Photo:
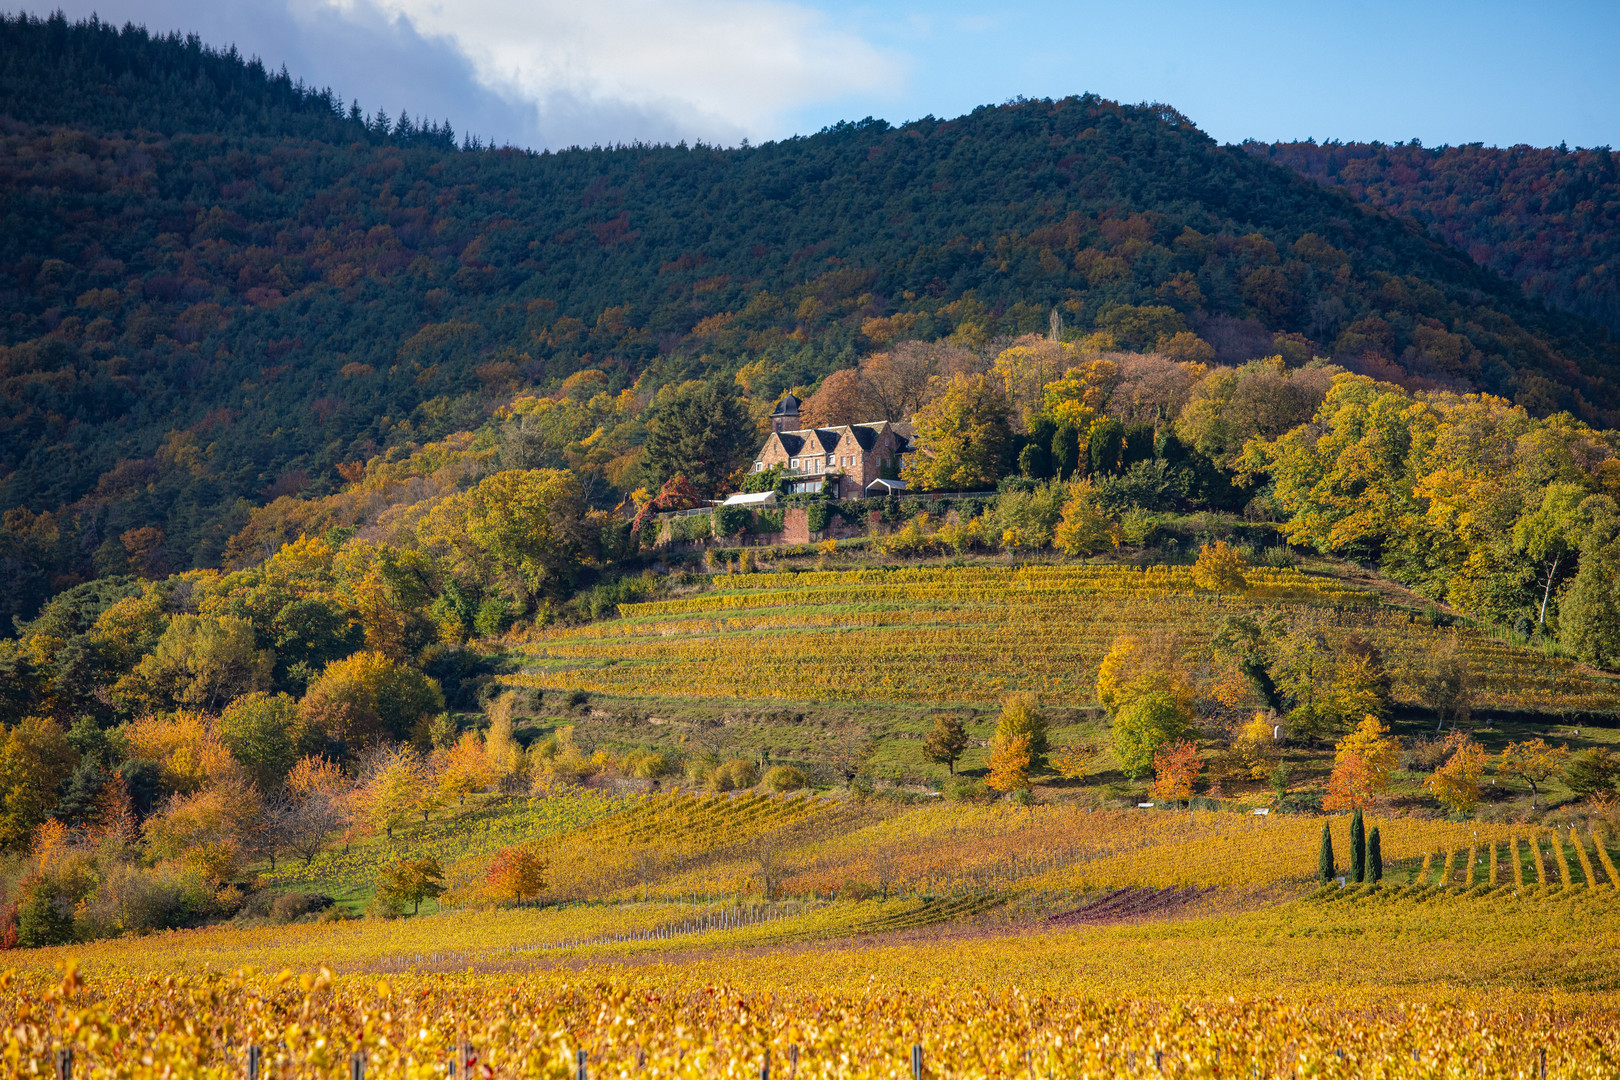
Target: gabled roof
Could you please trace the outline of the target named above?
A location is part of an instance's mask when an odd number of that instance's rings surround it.
[[[772,434],[770,438],[779,440],[785,452],[790,456],[798,455],[804,443],[803,433],[787,432],[778,432]]]
[[[847,438],[851,439],[863,451],[871,451],[886,428],[894,433],[898,443],[903,448],[907,446],[907,440],[902,436],[886,421],[874,422],[826,428],[802,429],[791,431],[773,432],[767,439],[766,446],[771,438],[780,439],[785,451],[791,456],[804,452],[805,445],[813,440],[829,454]]]

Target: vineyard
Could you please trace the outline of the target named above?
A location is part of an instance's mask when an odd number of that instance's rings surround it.
[[[259,1049],[262,1077],[350,1077],[357,1052],[372,1076],[438,1077],[463,1043],[492,1077],[574,1077],[583,1051],[591,1077],[759,1076],[766,1062],[794,1077],[907,1077],[918,1045],[927,1077],[1060,1076],[1540,1076],[1597,1077],[1620,1066],[1620,898],[1613,830],[1369,817],[1384,838],[1383,882],[1319,884],[1315,851],[1325,821],[1337,850],[1349,849],[1349,819],[1204,811],[1096,810],[1070,804],[961,806],[741,793],[606,796],[585,792],[512,802],[505,825],[493,804],[468,815],[486,825],[401,839],[397,852],[444,852],[451,887],[436,912],[418,917],[225,926],[17,953],[0,1000],[0,1050],[13,1073],[47,1068],[58,1049],[72,1048],[78,1077],[242,1077],[249,1045]],[[457,896],[488,862],[487,842],[523,837],[548,859],[548,904],[493,910]]]
[[[1420,674],[1436,647],[1455,638],[1476,674],[1475,708],[1553,713],[1620,708],[1620,685],[1563,659],[1504,643],[1474,629],[1440,627],[1405,610],[1381,606],[1376,595],[1335,578],[1288,569],[1252,569],[1244,596],[1221,596],[1197,590],[1186,567],[1042,565],[1021,567],[965,566],[716,576],[713,590],[677,599],[621,605],[622,619],[536,634],[525,649],[526,670],[517,683],[549,689],[667,698],[699,696],[751,700],[992,704],[1014,691],[1034,692],[1047,702],[1092,703],[1099,662],[1117,635],[1169,626],[1188,638],[1207,638],[1222,615],[1266,609],[1280,612],[1298,626],[1353,627],[1383,650],[1397,701],[1413,701]]]
[[[92,947],[65,977],[44,953],[28,969],[5,977],[0,1050],[15,1072],[46,1068],[57,1048],[72,1047],[81,1077],[243,1076],[247,1046],[259,1047],[266,1076],[348,1077],[355,1052],[373,1076],[439,1076],[462,1042],[498,1077],[574,1076],[582,1053],[592,1077],[759,1076],[765,1063],[794,1077],[902,1077],[910,1075],[912,1046],[923,1047],[925,1076],[1247,1076],[1534,1077],[1580,1077],[1609,1077],[1620,1064],[1620,1018],[1609,995],[1620,984],[1613,889],[1472,893],[1337,888],[1263,911],[1156,924],[1029,928],[1017,936],[940,938],[845,948],[829,943],[715,950],[719,937],[691,939],[708,948],[665,956],[657,967],[624,967],[613,944],[575,951],[569,966],[545,965],[545,951],[498,950],[501,928],[472,916],[436,916],[422,922],[485,951],[447,965],[362,963],[353,949],[335,976],[315,937],[299,960],[286,961],[220,931],[205,931],[209,949],[186,942],[112,942]],[[377,958],[400,955],[390,927],[369,924],[361,931]],[[844,926],[883,904],[848,904]],[[891,900],[899,924],[915,906]],[[537,925],[563,913],[518,915]]]

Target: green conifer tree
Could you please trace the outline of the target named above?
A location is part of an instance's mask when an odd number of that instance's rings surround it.
[[[1371,831],[1368,838],[1368,864],[1370,880],[1374,882],[1381,881],[1383,871],[1379,829],[1375,826]]]
[[[1319,858],[1319,878],[1324,885],[1335,876],[1335,865],[1331,834],[1328,824],[1324,823],[1322,834]]]
[[[1362,812],[1359,808],[1353,812],[1350,827],[1351,862],[1350,877],[1353,882],[1360,883],[1366,879],[1366,835]]]

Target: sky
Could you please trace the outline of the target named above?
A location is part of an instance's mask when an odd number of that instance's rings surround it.
[[[153,31],[192,30],[213,46],[229,44],[373,111],[429,117],[491,141],[538,149],[644,141],[732,145],[806,134],[841,120],[874,116],[897,124],[929,115],[945,118],[1017,97],[1043,98],[1091,92],[1125,102],[1158,101],[1174,106],[1218,140],[1420,140],[1425,144],[1620,146],[1620,2],[1377,0],[1143,0],[863,2],[859,0],[64,0],[36,7],[0,1],[0,8],[141,23]]]

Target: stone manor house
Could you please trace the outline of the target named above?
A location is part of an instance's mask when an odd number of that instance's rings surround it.
[[[884,421],[820,428],[800,428],[800,400],[790,393],[778,403],[771,417],[773,430],[754,461],[753,472],[759,472],[782,465],[792,493],[819,493],[824,482],[833,481],[828,493],[838,499],[855,499],[903,491],[907,485],[897,479],[904,454],[911,452],[910,440],[891,423]]]

